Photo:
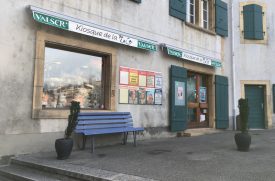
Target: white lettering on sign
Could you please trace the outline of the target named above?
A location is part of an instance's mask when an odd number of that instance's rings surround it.
[[[190,60],[195,62],[204,64],[209,65],[211,65],[211,59],[205,57],[197,56],[197,55],[184,52],[182,54],[182,58],[185,59]]]
[[[134,47],[137,47],[138,43],[138,40],[125,36],[110,32],[99,29],[92,27],[80,24],[73,22],[70,21],[69,26],[69,30],[75,32],[102,39],[118,43]]]

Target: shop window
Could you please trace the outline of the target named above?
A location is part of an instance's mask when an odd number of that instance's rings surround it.
[[[51,109],[55,108],[59,109],[65,108],[69,108],[72,100],[80,102],[81,108],[88,109],[104,109],[104,89],[102,89],[104,84],[102,76],[103,68],[103,58],[99,56],[60,49],[49,47],[45,47],[44,74],[44,78],[42,100],[42,105],[41,105],[43,109],[51,108]]]
[[[244,3],[240,3],[240,17],[241,43],[256,43],[263,44],[267,43],[266,26],[266,18],[265,11],[266,13],[266,8],[265,4],[252,2],[242,2]]]
[[[79,39],[75,37],[68,36],[56,35],[42,31],[38,31],[36,39],[36,53],[34,75],[33,104],[32,113],[32,118],[39,119],[46,119],[67,118],[70,110],[69,111],[70,102],[73,100],[79,101],[81,106],[82,111],[86,112],[95,111],[116,111],[116,106],[115,102],[116,98],[116,93],[115,89],[116,79],[115,73],[116,67],[116,49],[110,46],[104,45],[83,39]]]

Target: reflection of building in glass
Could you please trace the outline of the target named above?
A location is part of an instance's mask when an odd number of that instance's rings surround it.
[[[101,87],[102,63],[102,58],[94,56],[72,52],[51,48],[46,47],[45,54],[45,63],[44,72],[45,70],[44,85],[42,99],[42,108],[68,108],[72,100],[79,101],[81,108],[87,108],[98,109],[102,107],[103,103],[103,95]]]

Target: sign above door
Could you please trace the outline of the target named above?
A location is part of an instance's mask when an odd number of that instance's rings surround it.
[[[161,44],[161,47],[165,50],[166,50],[168,55],[171,56],[177,57],[182,59],[187,60],[198,63],[211,66],[218,68],[222,66],[222,65],[221,61],[215,58],[213,58],[196,53],[189,51],[178,48],[173,47],[165,44]]]

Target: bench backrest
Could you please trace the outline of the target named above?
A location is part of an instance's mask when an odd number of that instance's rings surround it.
[[[78,122],[76,127],[75,132],[78,133],[84,132],[88,130],[94,130],[107,129],[126,128],[133,127],[133,121],[130,112],[93,112],[89,113],[87,112],[83,112],[78,114]]]

